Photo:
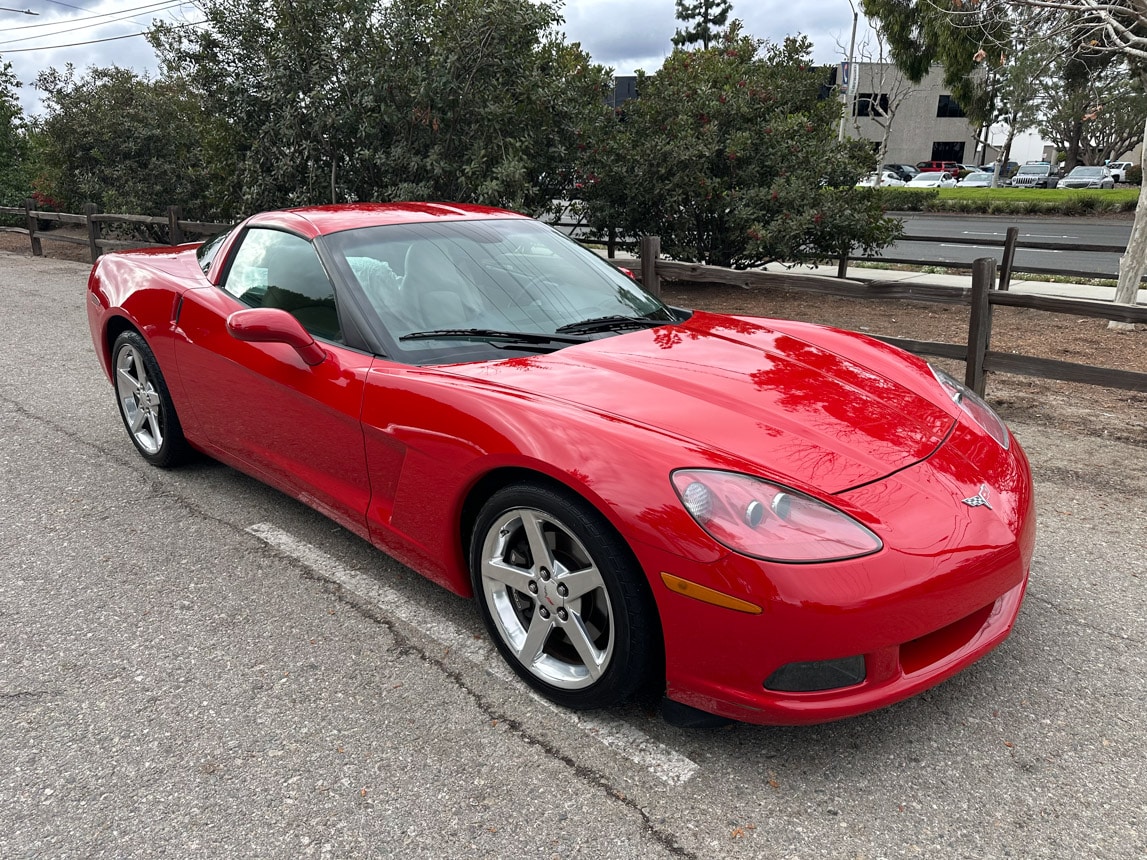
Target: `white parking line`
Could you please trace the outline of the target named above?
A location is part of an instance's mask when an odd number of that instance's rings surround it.
[[[248,532],[309,567],[315,573],[372,602],[387,614],[415,627],[436,641],[507,682],[521,684],[488,640],[476,640],[448,621],[425,610],[368,576],[345,566],[316,547],[269,523],[258,523],[247,528]],[[522,685],[532,697],[606,746],[645,768],[654,776],[671,785],[679,785],[689,780],[699,768],[694,761],[656,741],[626,722],[605,719],[560,708]]]

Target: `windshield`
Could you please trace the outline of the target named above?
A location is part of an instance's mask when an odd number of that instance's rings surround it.
[[[526,219],[489,219],[389,225],[350,230],[327,236],[324,243],[347,278],[358,283],[380,325],[395,359],[419,364],[506,357],[504,349],[535,351],[541,342],[546,350],[624,329],[629,320],[636,326],[676,321],[673,312],[602,258],[544,224]],[[577,337],[558,337],[542,342],[537,336],[566,334],[578,327]],[[596,320],[588,329],[577,325]]]
[[[1102,168],[1096,167],[1089,167],[1082,166],[1073,168],[1072,175],[1077,176],[1100,176],[1103,172]]]
[[[1048,172],[1049,168],[1047,165],[1026,165],[1020,167],[1017,172],[1020,174],[1042,174]]]

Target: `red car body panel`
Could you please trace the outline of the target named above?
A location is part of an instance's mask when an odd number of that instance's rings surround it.
[[[89,280],[89,320],[100,360],[111,379],[110,343],[125,325],[140,330],[158,359],[188,440],[196,447],[298,498],[455,593],[470,596],[466,524],[476,491],[503,476],[532,474],[563,484],[593,504],[624,538],[651,584],[666,650],[666,691],[673,700],[756,724],[819,722],[878,708],[930,687],[979,658],[1007,636],[1019,611],[1035,540],[1034,502],[1028,462],[1014,439],[1006,450],[975,425],[937,384],[922,360],[860,335],[792,322],[695,314],[688,321],[571,346],[551,354],[447,366],[411,366],[324,341],[328,359],[312,368],[287,344],[242,342],[229,335],[225,320],[246,305],[218,288],[240,230],[235,230],[204,274],[190,248],[106,256]],[[714,541],[685,510],[668,477],[677,468],[720,469],[756,475],[829,502],[877,534],[885,547],[877,553],[841,562],[787,565],[743,556]],[[366,224],[518,216],[490,209],[429,204],[364,205],[268,213],[250,219],[310,238]],[[852,687],[805,694],[767,690],[765,680],[782,665],[865,655],[866,678]],[[695,600],[666,588],[659,574],[668,573],[761,607],[755,616]],[[991,506],[959,504],[990,486]]]

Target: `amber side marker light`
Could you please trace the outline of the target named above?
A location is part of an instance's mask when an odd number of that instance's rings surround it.
[[[670,590],[691,598],[725,608],[750,614],[761,614],[763,610],[760,606],[662,571],[661,576],[664,583]]]

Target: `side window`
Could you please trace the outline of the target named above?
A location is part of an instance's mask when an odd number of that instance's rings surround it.
[[[277,230],[253,228],[243,237],[222,287],[227,292],[252,307],[278,308],[290,312],[313,336],[338,341],[342,339],[333,288],[312,245],[300,237]]]

